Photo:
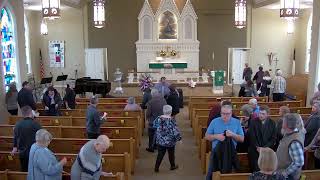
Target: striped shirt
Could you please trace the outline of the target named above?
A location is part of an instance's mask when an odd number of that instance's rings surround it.
[[[304,151],[302,145],[298,142],[292,142],[290,146],[289,147],[289,154],[292,160],[292,162],[289,166],[285,171],[286,175],[289,175],[300,169],[304,164]]]
[[[271,85],[273,88],[273,93],[285,93],[286,87],[286,80],[281,76],[276,76],[272,81]]]

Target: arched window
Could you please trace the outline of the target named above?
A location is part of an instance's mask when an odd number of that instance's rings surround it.
[[[26,56],[27,72],[29,74],[33,73],[32,72],[31,60],[30,55],[30,43],[29,32],[29,28],[27,18],[25,14],[24,16],[24,20],[25,36],[25,46]]]
[[[147,16],[147,17],[144,18],[143,25],[144,26],[143,29],[143,38],[146,40],[152,40],[152,20],[151,18]]]
[[[3,64],[3,70],[6,88],[6,90],[8,89],[8,85],[12,82],[17,82],[17,76],[18,68],[17,70],[16,51],[16,47],[14,29],[14,23],[12,17],[12,16],[9,10],[5,8],[1,8],[0,21],[0,29],[2,33],[1,36],[2,42],[1,40],[2,49],[1,56],[2,54]]]
[[[308,22],[307,33],[307,39],[306,48],[307,46],[306,52],[306,56],[305,71],[307,73],[309,73],[310,58],[311,56],[311,44],[312,28],[312,14],[311,14]]]
[[[193,38],[193,30],[192,21],[191,17],[190,17],[186,18],[186,19],[184,23],[184,38],[190,40],[194,39]]]

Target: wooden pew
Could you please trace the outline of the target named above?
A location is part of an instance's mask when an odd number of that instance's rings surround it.
[[[127,103],[128,97],[116,97],[114,98],[99,98],[99,103]],[[90,102],[90,98],[76,98],[76,102],[85,102],[89,103]],[[135,100],[137,104],[138,104],[142,102],[142,96],[137,96],[136,98],[135,96]]]
[[[27,179],[27,172],[9,171],[0,171],[0,179],[3,180],[23,180]],[[124,173],[117,172],[117,173],[111,176],[107,177],[100,177],[100,180],[124,180]],[[64,174],[63,175],[63,179],[67,179],[69,180],[71,178],[70,175]]]
[[[79,153],[80,150],[83,145],[89,141],[88,139],[63,138],[53,138],[49,146],[49,149],[56,153],[70,153],[75,154]],[[111,143],[110,147],[106,152],[105,154],[119,154],[128,153],[130,156],[131,167],[132,172],[134,172],[135,166],[135,161],[137,157],[137,154],[135,146],[135,140],[132,138],[128,139],[110,139]],[[11,151],[13,146],[13,137],[5,136],[0,136],[0,151]]]
[[[143,123],[144,123],[141,118],[135,117],[136,118],[130,117],[108,117],[106,121],[101,125],[104,127],[135,127],[137,130],[138,135],[137,138],[138,143],[140,144],[140,137],[142,136],[143,128]],[[64,117],[62,116],[58,117],[44,116],[40,116],[35,119],[43,126],[86,126],[86,121],[85,117]],[[19,120],[23,119],[23,117],[15,116],[10,116],[9,119],[8,124],[13,125],[15,125]]]
[[[219,172],[214,172],[212,178],[212,180],[244,180],[248,180],[249,176],[252,173],[240,173],[226,174],[222,174]],[[320,178],[320,170],[303,170],[301,176],[303,177],[307,180],[319,180]]]
[[[141,111],[129,111],[117,110],[103,109],[99,109],[100,112],[104,112],[108,113],[108,116],[111,117],[140,117],[142,113]],[[87,109],[73,109],[69,110],[65,109],[61,109],[60,111],[63,117],[64,116],[82,117],[85,117]],[[38,111],[42,117],[45,113],[45,110],[43,109],[38,109]]]
[[[131,180],[131,171],[130,156],[127,152],[123,154],[103,154],[102,157],[102,170],[106,172],[112,172],[115,174],[118,172],[123,172],[125,177],[125,180]],[[14,171],[19,171],[20,169],[20,164],[19,157],[17,156],[11,156],[9,151],[0,151],[0,171],[3,171],[7,169]],[[70,172],[72,166],[77,156],[77,154],[60,154],[58,153],[54,155],[56,155],[57,159],[67,158],[67,163],[64,167],[64,171],[69,172]]]
[[[60,138],[76,138],[87,139],[86,131],[86,127],[82,127],[62,126],[43,126],[43,128],[47,129],[49,132],[53,134],[53,137]],[[107,135],[110,139],[128,139],[132,138],[136,140],[137,138],[137,132],[136,128],[132,127],[101,127],[101,134]],[[14,125],[0,125],[0,136],[11,136],[13,135],[13,131]],[[138,147],[137,142],[136,145]]]
[[[35,119],[40,122],[41,125],[46,126],[72,126],[72,117],[70,116],[38,116],[40,117],[36,117]],[[8,124],[16,124],[16,122],[23,119],[23,117],[19,116],[9,116]]]
[[[192,96],[189,98],[189,114],[195,105],[193,104],[204,103],[209,104],[213,104],[221,101],[226,100],[233,102],[233,103],[238,102],[248,102],[253,97],[223,97],[205,96]],[[256,98],[258,102],[268,102],[268,97],[259,97],[257,98]]]
[[[266,105],[270,108],[278,108],[282,106],[288,106],[289,108],[294,107],[301,107],[301,101],[284,101],[280,102],[260,102],[259,105]],[[191,121],[192,128],[194,124],[194,117],[195,117],[193,113],[195,108],[200,109],[211,109],[213,105],[214,104],[202,103],[196,103],[189,105],[189,113],[192,123]],[[247,104],[247,102],[237,102],[233,103],[233,109],[237,109],[241,108],[244,104]]]

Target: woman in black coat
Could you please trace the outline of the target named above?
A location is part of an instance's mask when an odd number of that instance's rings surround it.
[[[170,93],[167,97],[167,99],[166,100],[168,105],[172,106],[172,116],[174,116],[179,113],[180,109],[179,100],[179,95],[175,87],[176,86],[170,85],[169,87]]]

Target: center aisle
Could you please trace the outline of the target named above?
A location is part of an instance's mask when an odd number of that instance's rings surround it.
[[[197,155],[197,148],[195,144],[195,140],[190,125],[190,121],[188,115],[188,108],[185,106],[181,111],[177,117],[178,125],[182,135],[182,144],[177,143],[176,148],[176,164],[179,165],[179,169],[174,171],[169,171],[170,165],[168,158],[168,153],[166,153],[159,170],[159,174],[154,172],[154,166],[157,154],[157,150],[155,153],[150,153],[145,150],[148,142],[148,137],[146,129],[145,134],[142,139],[142,143],[139,152],[139,158],[136,162],[135,174],[133,176],[133,180],[190,180],[201,180],[206,178],[201,172],[200,161]]]

